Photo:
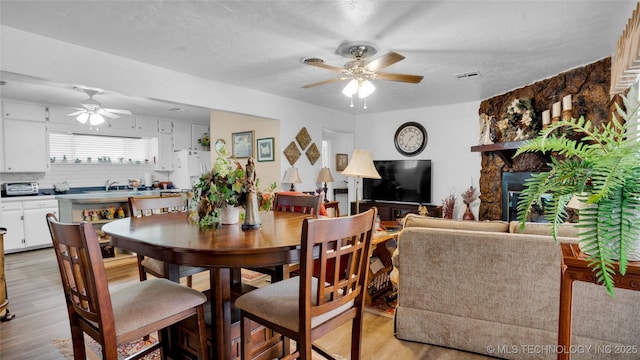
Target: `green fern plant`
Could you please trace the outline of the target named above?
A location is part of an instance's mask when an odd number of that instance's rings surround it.
[[[614,296],[614,262],[618,260],[620,274],[625,275],[628,262],[628,256],[633,246],[640,241],[640,136],[638,130],[638,89],[634,86],[623,100],[624,108],[617,106],[611,121],[602,127],[594,127],[591,122],[583,118],[560,121],[552,124],[518,149],[515,156],[528,152],[556,153],[563,156],[561,160],[552,157],[549,171],[536,174],[525,181],[525,187],[517,204],[520,223],[523,228],[530,208],[535,205],[545,208],[545,217],[550,223],[553,237],[557,240],[558,225],[566,218],[566,204],[576,195],[584,205],[579,211],[579,223],[580,247],[588,256],[589,264],[598,279],[605,287],[610,296]],[[583,134],[582,140],[568,139],[564,133]]]

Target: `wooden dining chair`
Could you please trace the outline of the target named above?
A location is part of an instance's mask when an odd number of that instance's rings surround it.
[[[274,193],[273,211],[283,211],[310,214],[318,214],[319,212],[322,200],[319,195],[300,194],[280,193]],[[256,271],[271,276],[271,281],[276,282],[289,277],[293,274],[296,274],[299,269],[299,264],[286,264],[288,265],[273,266],[257,268],[251,268],[250,270]]]
[[[97,235],[91,223],[67,224],[59,222],[54,214],[50,213],[46,216],[61,276],[71,330],[74,356],[74,360],[86,359],[84,336],[84,332],[102,346],[103,359],[118,360],[117,346],[145,337],[157,330],[159,341],[136,354],[133,358],[138,359],[159,348],[164,359],[168,348],[168,338],[167,327],[195,315],[197,327],[197,343],[198,359],[207,358],[204,307],[206,296],[195,290],[165,279],[152,279],[127,286],[110,292]]]
[[[128,197],[129,210],[132,217],[150,216],[165,213],[179,211],[186,212],[186,206],[185,202],[181,196],[167,196],[163,197]],[[138,254],[137,259],[140,280],[143,281],[147,279],[147,273],[157,277],[168,278],[169,270],[169,264],[163,261]],[[191,288],[193,284],[192,275],[209,269],[204,268],[185,266],[179,266],[179,278],[186,277],[187,286]]]
[[[351,359],[360,359],[363,313],[371,242],[377,210],[373,208],[366,212],[354,216],[336,218],[304,219],[301,240],[301,276],[288,279],[248,292],[237,299],[234,305],[241,310],[241,344],[242,360],[251,359],[251,319],[283,335],[283,341],[296,340],[296,349],[290,358],[311,359],[312,349],[329,359],[333,359],[332,355],[312,344],[315,340],[349,320],[352,322]],[[325,275],[329,266],[333,267],[333,279],[327,279]],[[338,271],[344,261],[346,272]],[[314,273],[320,274],[317,278]]]
[[[319,195],[297,194],[290,194],[276,193],[274,199],[274,203],[273,207],[274,211],[285,211],[312,214],[319,214],[321,203],[321,198]]]

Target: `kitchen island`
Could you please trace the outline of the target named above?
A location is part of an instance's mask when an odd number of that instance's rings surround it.
[[[128,200],[129,197],[156,197],[162,194],[182,194],[181,190],[149,190],[139,191],[125,190],[103,191],[87,191],[80,193],[66,194],[56,195],[54,198],[58,200],[59,216],[59,221],[67,223],[78,223],[85,221],[92,223],[97,232],[100,243],[105,264],[113,265],[114,262],[121,263],[121,261],[135,261],[135,254],[122,250],[116,248],[112,246],[110,237],[102,232],[101,227],[105,224],[120,218],[129,217]]]

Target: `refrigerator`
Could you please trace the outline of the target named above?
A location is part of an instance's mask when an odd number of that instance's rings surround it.
[[[201,175],[211,170],[211,155],[210,151],[186,150],[174,151],[173,164],[173,171],[168,178],[172,181],[174,188],[179,189],[191,189],[193,186],[199,179]]]

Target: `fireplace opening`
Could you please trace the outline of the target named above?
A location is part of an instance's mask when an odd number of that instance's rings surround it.
[[[524,187],[525,180],[535,173],[529,172],[504,172],[502,175],[502,221],[517,221],[517,206],[520,194]],[[530,222],[548,222],[544,217],[544,209],[536,206],[529,214],[527,221]]]

